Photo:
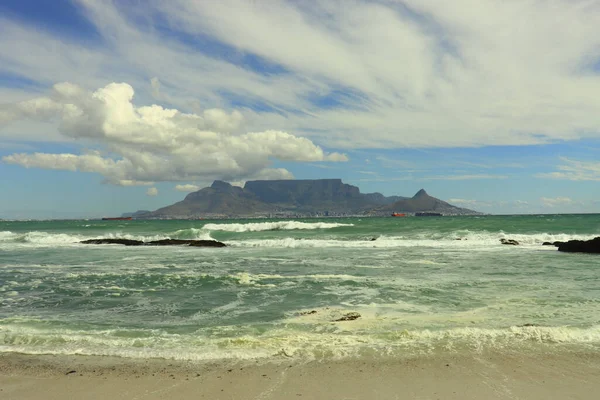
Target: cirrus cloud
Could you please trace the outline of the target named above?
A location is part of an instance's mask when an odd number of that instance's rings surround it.
[[[536,177],[545,178],[566,180],[579,181],[600,181],[600,162],[595,162],[574,160],[564,157],[559,158],[563,161],[562,165],[557,166],[558,171],[537,174]]]
[[[196,101],[214,108],[233,103],[240,104],[252,131],[277,130],[298,132],[321,143],[342,148],[405,147],[467,147],[493,145],[527,145],[600,137],[600,96],[600,3],[568,0],[504,2],[492,0],[443,2],[434,0],[372,1],[361,0],[300,2],[289,0],[262,2],[227,0],[215,2],[183,0],[145,2],[143,7],[135,7],[127,2],[75,0],[82,17],[94,28],[101,40],[91,43],[0,16],[0,73],[22,77],[45,85],[69,79],[93,88],[114,80],[114,75],[141,88],[141,77],[153,77],[146,94],[165,100],[183,110],[190,110]],[[235,120],[231,114],[227,120],[215,116],[220,123]]]

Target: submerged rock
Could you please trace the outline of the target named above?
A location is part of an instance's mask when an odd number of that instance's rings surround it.
[[[80,243],[87,244],[121,244],[127,246],[139,246],[144,244],[144,242],[139,240],[124,239],[103,238],[99,239],[93,239],[81,241]]]
[[[557,247],[564,242],[558,241],[554,241],[556,242],[543,242],[542,245],[545,246],[553,246]]]
[[[82,244],[121,244],[127,246],[180,246],[184,245],[194,247],[226,247],[225,243],[220,242],[213,240],[191,240],[169,239],[165,239],[147,242],[137,240],[125,239],[101,238],[99,239],[93,239],[81,241]]]
[[[519,242],[513,239],[507,239],[504,238],[500,239],[501,244],[508,245],[519,245]]]
[[[558,251],[567,252],[572,252],[595,253],[600,254],[600,236],[590,240],[585,241],[579,240],[571,240],[567,242],[560,242],[557,247],[558,247]]]
[[[355,312],[351,312],[344,314],[341,318],[334,320],[334,322],[345,321],[350,321],[355,320],[361,317],[361,316],[359,313]]]
[[[219,242],[215,240],[192,240],[170,239],[163,239],[161,240],[146,242],[145,241],[144,245],[153,246],[158,246],[181,245],[186,245],[196,247],[226,247],[226,244]]]

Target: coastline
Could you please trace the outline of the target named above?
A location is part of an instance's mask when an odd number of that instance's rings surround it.
[[[0,354],[0,397],[9,400],[84,398],[89,399],[148,399],[185,398],[228,399],[415,399],[542,399],[553,398],[594,399],[600,389],[600,353],[581,349],[547,352],[505,353],[495,352],[473,353],[459,353],[445,352],[434,355],[389,359],[358,359],[315,361],[303,363],[295,360],[264,363],[250,362],[212,362],[206,363],[153,359],[131,359],[96,356],[73,356],[27,355],[11,353]]]

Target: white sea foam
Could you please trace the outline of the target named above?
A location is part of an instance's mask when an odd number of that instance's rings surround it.
[[[398,329],[376,332],[347,332],[344,327],[358,323],[361,319],[350,322],[327,322],[319,331],[297,330],[298,324],[286,324],[258,334],[240,332],[237,326],[224,326],[218,335],[200,329],[188,334],[173,334],[157,329],[138,330],[116,329],[97,331],[86,331],[65,329],[41,330],[20,325],[5,323],[0,334],[0,352],[17,352],[27,354],[98,355],[134,358],[158,358],[192,360],[225,360],[291,359],[303,360],[328,358],[341,359],[366,353],[385,356],[419,354],[441,350],[449,351],[465,347],[477,352],[488,349],[513,351],[526,348],[531,345],[553,346],[558,345],[586,345],[597,346],[600,342],[600,325],[588,328],[560,327],[511,327],[494,329],[476,328],[455,328],[440,330],[414,330]],[[311,318],[310,314],[301,318]]]
[[[317,274],[295,275],[265,274],[251,274],[246,272],[242,272],[231,275],[227,275],[227,277],[235,279],[242,285],[254,285],[263,280],[306,280],[323,281],[340,280],[363,281],[367,278],[345,274]]]
[[[240,232],[253,232],[279,230],[302,230],[325,229],[329,229],[341,227],[355,226],[353,224],[318,222],[310,223],[290,220],[292,221],[265,222],[240,224],[239,223],[225,224],[219,224],[211,223],[203,225],[203,229],[214,231]]]
[[[291,238],[268,239],[232,240],[227,243],[235,247],[261,247],[284,248],[332,248],[336,247],[351,248],[389,248],[421,246],[426,247],[465,248],[498,248],[501,239],[515,239],[523,246],[534,246],[538,248],[544,242],[576,240],[589,240],[599,235],[579,235],[542,233],[528,234],[513,234],[502,232],[479,232],[459,231],[444,234],[439,234],[434,232],[402,236],[379,236],[376,240],[366,239],[357,240],[315,239]],[[512,246],[504,246],[504,248],[512,248]]]
[[[151,235],[138,235],[120,232],[108,232],[92,235],[88,233],[85,235],[77,234],[55,233],[40,231],[33,231],[22,233],[18,233],[7,231],[0,232],[0,245],[7,245],[9,244],[42,247],[53,246],[65,246],[78,244],[80,241],[98,238],[127,239],[134,240],[149,241],[173,238],[181,239],[212,240],[210,233],[199,229],[189,228],[191,229],[180,230],[170,233]]]
[[[183,239],[204,240],[213,240],[209,233],[202,229],[194,228],[189,228],[187,229],[177,230],[168,237],[175,239]]]

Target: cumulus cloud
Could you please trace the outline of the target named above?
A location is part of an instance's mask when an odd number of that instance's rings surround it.
[[[260,132],[238,133],[244,118],[238,111],[228,113],[220,109],[206,109],[201,115],[181,112],[156,105],[138,107],[133,104],[134,89],[126,83],[112,83],[91,93],[72,83],[55,84],[50,96],[20,102],[5,110],[5,122],[27,118],[49,121],[58,120],[60,132],[67,137],[94,142],[104,150],[82,155],[70,154],[20,153],[3,157],[3,162],[30,167],[99,173],[103,175],[108,183],[120,185],[150,184],[154,182],[210,179],[239,180],[248,178],[271,179],[288,179],[293,176],[286,169],[270,168],[272,159],[301,162],[310,161],[346,161],[348,157],[339,153],[328,153],[308,139],[280,131],[269,130]]]
[[[158,189],[155,187],[150,187],[152,188],[148,188],[146,192],[146,195],[151,196],[157,196],[158,194]]]
[[[578,181],[600,181],[600,162],[594,162],[573,160],[565,157],[560,157],[564,164],[557,166],[558,171],[538,174],[535,176],[543,178],[560,179]]]
[[[200,186],[192,184],[181,184],[175,186],[175,190],[183,192],[191,192],[198,191],[200,188]]]

